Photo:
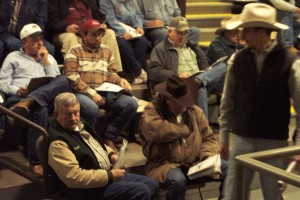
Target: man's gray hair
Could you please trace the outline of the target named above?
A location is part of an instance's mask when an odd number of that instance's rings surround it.
[[[56,113],[58,111],[59,111],[62,106],[68,107],[69,106],[73,106],[79,104],[79,102],[75,95],[73,93],[67,92],[63,92],[65,93],[62,93],[57,96],[56,96],[54,104]]]

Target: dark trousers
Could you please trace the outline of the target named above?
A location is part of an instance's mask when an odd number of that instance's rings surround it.
[[[122,180],[120,181],[115,181],[108,185],[106,187],[104,191],[103,196],[103,197],[99,199],[108,200],[112,200],[110,199],[119,200],[151,200],[159,190],[159,186],[157,181],[149,177],[144,176],[136,174],[128,173],[126,172]]]
[[[185,198],[187,181],[191,184],[194,184],[206,182],[212,182],[213,180],[212,178],[208,177],[204,177],[190,181],[188,181],[186,176],[187,172],[187,170],[183,169],[176,167],[178,168],[171,168],[167,174],[166,185],[166,199],[169,200],[184,200]],[[220,179],[221,185],[220,183],[219,192],[220,192],[219,199],[223,198],[223,184],[225,180],[227,173],[227,169],[228,163],[226,160],[222,160],[221,163],[221,169],[222,173]]]
[[[143,36],[143,37],[136,39],[130,40],[126,40],[123,38],[117,37],[117,41],[119,48],[122,64],[123,71],[134,78],[135,78],[140,75],[141,71],[141,63],[144,59],[146,54],[148,43],[147,39]]]

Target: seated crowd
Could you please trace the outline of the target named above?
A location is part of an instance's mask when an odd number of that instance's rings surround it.
[[[209,179],[221,181],[219,199],[223,198],[223,188],[232,185],[233,158],[231,158],[230,181],[225,179],[227,172],[228,135],[224,136],[230,128],[227,122],[239,114],[232,111],[236,98],[230,88],[230,83],[240,90],[233,80],[228,80],[227,72],[230,68],[230,76],[241,72],[233,62],[235,57],[242,56],[244,52],[256,47],[250,38],[243,42],[241,35],[246,36],[246,26],[232,26],[236,22],[241,21],[241,15],[222,20],[221,25],[215,32],[216,36],[205,53],[199,46],[200,32],[197,27],[189,27],[187,19],[181,16],[176,0],[129,0],[125,1],[105,0],[37,0],[27,1],[17,0],[12,3],[0,0],[0,90],[5,96],[5,104],[12,111],[26,118],[48,130],[50,141],[48,161],[58,185],[62,185],[64,197],[71,199],[153,199],[160,186],[166,190],[167,200],[184,199],[188,182],[186,174],[189,167],[219,153],[222,154],[221,174],[212,174]],[[148,177],[126,172],[122,167],[115,169],[114,165],[118,159],[118,149],[115,144],[119,137],[136,114],[139,105],[132,95],[131,84],[139,84],[147,82],[155,95],[144,111],[141,118],[141,133],[143,152],[147,159],[146,170]],[[208,93],[223,93],[224,87],[226,96],[222,98],[221,123],[222,143],[220,153],[218,141],[208,123]],[[36,151],[36,140],[41,134],[33,128],[28,128],[28,156],[31,171],[39,177],[44,173]],[[95,132],[98,123],[102,123],[99,114],[100,108],[112,113],[110,120],[101,133]],[[27,88],[31,78],[54,77],[50,81],[33,90]],[[124,89],[119,92],[103,92],[96,89],[105,82],[117,85]],[[16,124],[14,119],[4,119],[0,117],[0,129],[5,129],[6,120],[12,125]],[[270,35],[266,34],[265,43],[276,46],[279,42],[270,39]],[[260,27],[268,32],[280,30],[268,25]],[[291,65],[296,59],[287,52],[286,60]],[[59,68],[57,54],[63,58],[63,68]],[[295,83],[298,87],[298,73],[295,69]],[[49,113],[54,113],[54,119],[48,121]],[[293,98],[297,93],[296,88],[291,88]],[[147,51],[151,50],[149,59],[145,63]],[[235,192],[227,192],[225,199]],[[140,36],[132,36],[132,30]],[[232,78],[242,84],[243,80]],[[266,6],[267,13],[272,9]],[[133,29],[126,29],[127,24]],[[231,119],[226,119],[230,113]]]

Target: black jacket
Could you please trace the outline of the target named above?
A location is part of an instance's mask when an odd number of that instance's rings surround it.
[[[67,17],[69,10],[69,8],[71,4],[71,0],[48,0],[48,17],[47,30],[52,34],[56,34],[65,33],[66,31],[67,23],[63,20]],[[100,21],[104,21],[105,17],[105,15],[101,13],[98,4],[95,0],[82,0],[82,1],[86,6],[86,7],[91,9],[92,14],[93,18]]]

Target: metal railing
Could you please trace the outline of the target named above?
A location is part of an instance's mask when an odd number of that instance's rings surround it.
[[[300,188],[300,176],[286,171],[263,162],[264,160],[268,160],[276,158],[285,157],[296,155],[300,154],[300,145],[296,145],[298,146],[294,146],[264,151],[240,155],[235,158],[236,160],[235,183],[237,187],[236,194],[236,199],[242,200],[245,199],[244,188],[244,173],[245,168],[249,168],[260,173],[263,173],[283,181],[287,183],[295,186]]]
[[[28,170],[22,168],[22,166],[20,167],[18,163],[14,161],[14,158],[8,160],[0,157],[0,161],[1,165],[6,167],[11,170],[23,177],[35,183],[42,184],[43,184],[43,195],[45,198],[48,194],[48,174],[43,172],[43,179],[37,177],[31,173],[28,173]],[[6,115],[11,117],[19,123],[21,123],[29,127],[36,129],[42,134],[44,142],[47,143],[48,139],[48,133],[44,128],[25,118],[13,112],[5,107],[1,105],[0,106],[0,111],[4,113]],[[43,151],[46,152],[48,147],[47,145],[43,146]],[[44,171],[45,172],[49,169],[47,169],[48,165],[44,166],[43,165]]]

